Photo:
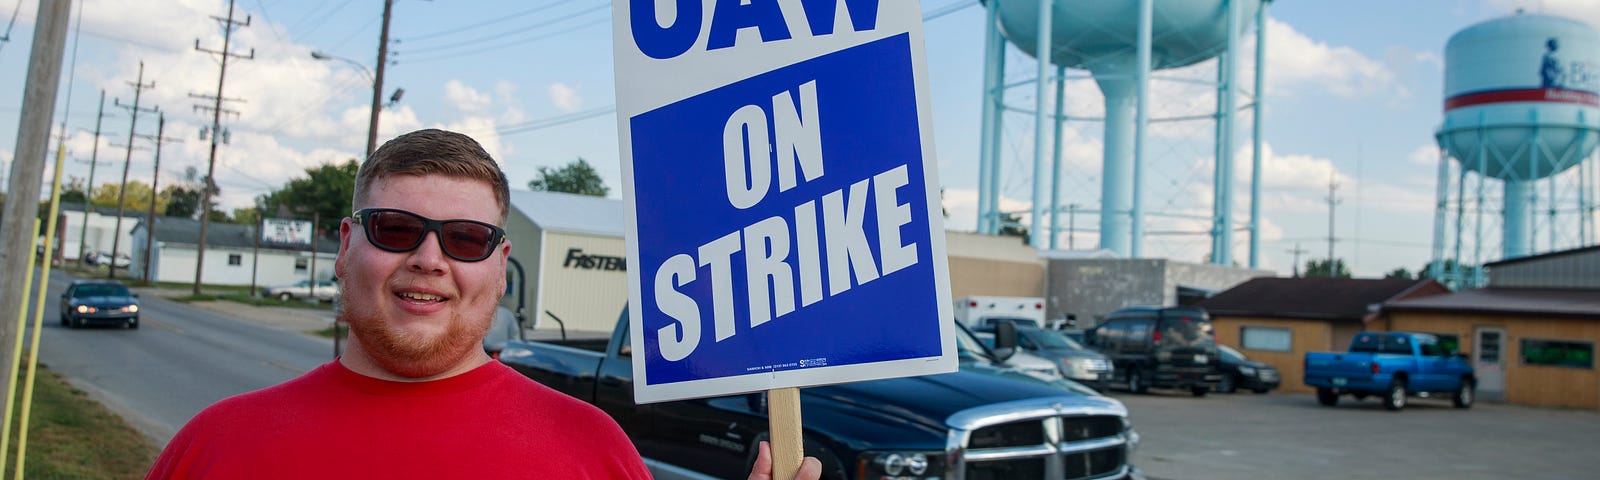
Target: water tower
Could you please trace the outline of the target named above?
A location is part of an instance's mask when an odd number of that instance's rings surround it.
[[[1520,13],[1475,24],[1450,37],[1445,52],[1444,120],[1435,135],[1441,152],[1434,231],[1432,274],[1457,286],[1477,286],[1484,280],[1476,267],[1488,261],[1525,256],[1538,252],[1538,240],[1545,240],[1545,252],[1594,243],[1593,208],[1594,174],[1579,166],[1594,153],[1600,131],[1600,33],[1583,22],[1553,16]],[[1494,213],[1499,212],[1499,258],[1484,258],[1492,248]],[[1491,187],[1499,183],[1498,197]]]
[[[1007,87],[1004,63],[1006,40],[1040,61],[1034,82],[1036,89],[1034,164],[1030,243],[1039,248],[1053,248],[1060,222],[1059,174],[1045,174],[1060,168],[1059,140],[1051,156],[1048,131],[1053,124],[1056,139],[1061,137],[1061,93],[1066,69],[1089,70],[1105,98],[1104,139],[1099,215],[1100,247],[1127,258],[1139,257],[1144,234],[1141,177],[1145,133],[1148,125],[1150,71],[1183,67],[1218,57],[1217,99],[1216,118],[1216,138],[1213,209],[1210,224],[1212,263],[1231,264],[1234,229],[1232,189],[1236,100],[1239,96],[1239,38],[1254,15],[1256,25],[1264,25],[1264,0],[986,0],[988,30],[985,79],[984,126],[980,159],[979,233],[999,232],[999,154],[1001,113],[1009,109],[1003,98]],[[1258,173],[1252,183],[1251,216],[1246,226],[1250,234],[1249,267],[1258,264]],[[1250,91],[1261,92],[1264,34],[1257,27],[1255,87]],[[1260,122],[1254,122],[1255,164],[1254,172],[1260,171]],[[1055,116],[1046,112],[1052,78],[1057,92]],[[1259,113],[1260,96],[1254,93],[1250,108]]]

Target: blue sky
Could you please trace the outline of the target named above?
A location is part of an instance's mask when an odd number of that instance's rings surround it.
[[[1270,5],[1265,124],[1267,151],[1261,267],[1288,274],[1296,244],[1314,257],[1327,256],[1329,176],[1338,182],[1334,256],[1349,260],[1358,276],[1377,276],[1398,266],[1415,270],[1429,260],[1437,159],[1431,134],[1441,120],[1444,45],[1451,34],[1474,23],[1510,14],[1518,7],[1600,23],[1600,2],[1573,0],[1286,1]],[[379,141],[416,128],[439,127],[471,133],[502,161],[514,187],[523,187],[540,166],[559,166],[581,156],[594,164],[620,199],[608,1],[603,0],[449,1],[396,0],[391,28],[393,63],[386,71],[385,94],[404,87],[405,97],[383,112]],[[246,101],[227,105],[241,114],[225,121],[233,136],[219,152],[217,175],[225,208],[240,207],[313,165],[357,157],[364,147],[371,85],[356,63],[371,67],[376,55],[382,1],[237,0],[237,15],[252,20],[233,37],[235,50],[255,50],[255,59],[230,62],[225,95]],[[186,166],[204,170],[207,146],[196,134],[210,119],[193,109],[190,94],[215,90],[218,63],[193,47],[221,48],[221,29],[210,16],[226,16],[226,0],[85,0],[74,6],[78,36],[69,34],[70,108],[57,101],[69,131],[67,176],[87,177],[98,93],[104,87],[108,104],[95,183],[119,175],[127,139],[129,115],[111,102],[130,103],[139,61],[155,86],[141,101],[167,112],[167,135],[185,139],[163,150],[162,183],[181,177]],[[975,229],[983,11],[974,0],[926,0],[921,9],[944,14],[925,23],[935,134],[951,230]],[[1211,191],[1208,124],[1169,126],[1157,132],[1145,204],[1173,215],[1208,211]],[[20,6],[10,41],[0,45],[0,161],[11,164],[36,0],[0,0],[0,29]],[[1072,122],[1065,135],[1066,202],[1090,206],[1098,202],[1099,127]],[[1003,159],[1003,209],[1024,210],[1028,207],[1032,119],[1008,114]],[[1176,115],[1210,107],[1209,93],[1171,82],[1156,87],[1155,111]],[[1204,236],[1177,234],[1151,237],[1145,253],[1198,262],[1207,252]],[[1070,83],[1068,111],[1093,116],[1099,95],[1087,80]],[[152,165],[150,151],[134,151],[129,177],[149,181]],[[1034,63],[1012,50],[1008,69],[1016,79],[1027,76]],[[1193,232],[1192,220],[1147,226],[1150,231]],[[1200,77],[1214,74],[1208,62],[1173,75]],[[1094,243],[1094,232],[1077,232],[1071,238],[1079,248]],[[140,116],[138,134],[154,134],[154,116]],[[312,50],[326,51],[349,61],[312,60]],[[1017,92],[1007,100],[1031,108],[1031,93]],[[1240,193],[1235,206],[1244,213],[1249,197]],[[1247,258],[1240,234],[1234,258]],[[1235,170],[1248,176],[1248,162]]]

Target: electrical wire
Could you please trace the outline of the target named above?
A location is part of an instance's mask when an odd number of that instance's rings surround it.
[[[411,36],[407,36],[406,39],[413,41],[457,33],[463,31],[506,21],[511,20],[542,11],[552,7],[568,3],[562,0],[558,0],[547,4],[534,7],[530,9],[480,22],[446,30]]]
[[[502,44],[478,48],[469,51],[451,52],[428,57],[416,58],[407,58],[406,62],[419,63],[441,60],[450,60],[488,53],[497,50],[514,47],[525,46],[537,41],[608,23],[612,20],[608,17],[604,17],[578,24],[566,29],[549,32],[544,34],[515,40]]]
[[[604,10],[609,8],[609,4],[595,6],[590,8],[507,32],[500,32],[480,37],[448,44],[420,47],[413,49],[408,48],[406,53],[424,53],[463,47],[484,48],[477,44],[502,38],[512,34],[521,33],[567,21],[583,15]]]
[[[965,9],[980,4],[969,0],[958,0],[953,4],[931,10],[923,15],[922,20],[925,22],[933,20]]]
[[[615,105],[608,105],[590,109],[522,123],[496,127],[493,132],[501,136],[506,136],[534,131],[615,113],[616,109]],[[479,131],[475,132],[462,132],[470,134],[477,134],[488,133],[488,131]]]
[[[7,26],[5,33],[0,36],[0,50],[10,39],[10,35],[12,32],[22,4],[22,0],[18,0]]]

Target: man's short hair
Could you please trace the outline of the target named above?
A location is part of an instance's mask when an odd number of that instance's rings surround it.
[[[367,161],[360,166],[355,181],[352,210],[364,208],[368,190],[374,181],[399,175],[441,175],[449,177],[487,182],[494,190],[499,209],[498,223],[503,224],[509,210],[509,191],[508,180],[496,161],[473,139],[463,134],[436,129],[424,129],[405,134],[388,141],[374,151]]]

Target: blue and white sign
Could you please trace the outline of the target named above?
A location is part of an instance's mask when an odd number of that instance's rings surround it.
[[[627,256],[636,401],[642,403],[955,371],[954,334],[919,2],[896,0],[619,0],[613,3],[619,131],[627,212]]]

